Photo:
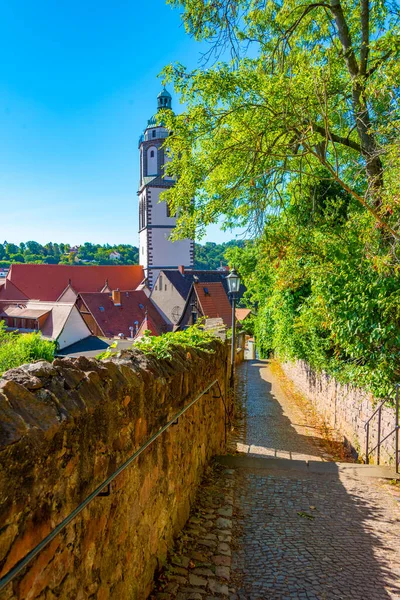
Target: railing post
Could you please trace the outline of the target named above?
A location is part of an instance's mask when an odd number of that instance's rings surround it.
[[[396,387],[396,405],[395,412],[396,410],[395,419],[395,457],[396,469],[396,473],[399,473],[399,384],[397,384]]]
[[[381,419],[382,407],[382,403],[381,405],[378,412],[378,434],[377,453],[377,465],[381,464],[380,463],[380,455],[381,435]]]
[[[369,464],[369,423],[368,421],[366,428],[366,450],[365,454],[366,456],[365,460],[365,464]]]

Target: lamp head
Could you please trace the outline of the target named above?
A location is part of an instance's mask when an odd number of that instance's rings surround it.
[[[235,269],[236,268],[232,268],[231,272],[229,274],[226,278],[228,287],[228,290],[230,294],[234,294],[238,293],[240,286],[240,278]]]

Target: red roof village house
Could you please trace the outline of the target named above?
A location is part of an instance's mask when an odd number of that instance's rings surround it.
[[[100,337],[112,338],[121,335],[128,338],[140,337],[147,328],[154,335],[160,335],[171,329],[143,290],[124,291],[115,290],[111,293],[80,293],[77,300],[77,307],[83,319],[93,334]]]
[[[40,330],[44,337],[57,342],[59,349],[63,349],[69,346],[89,337],[91,333],[78,311],[74,302],[70,303],[62,302],[45,302],[28,300],[22,301],[0,301],[0,321],[3,321],[8,330],[17,330],[21,333],[28,333]]]
[[[182,315],[177,325],[181,329],[196,322],[198,318],[202,317],[210,319],[222,319],[223,324],[227,327],[231,327],[232,317],[232,308],[222,282],[216,282],[202,283],[198,282],[193,284],[185,304]]]
[[[29,264],[13,264],[6,278],[4,285],[0,286],[0,300],[24,300],[28,299],[46,301],[62,301],[73,302],[79,293],[110,291],[117,289],[135,290],[144,278],[143,267],[134,265],[124,266],[88,266]]]

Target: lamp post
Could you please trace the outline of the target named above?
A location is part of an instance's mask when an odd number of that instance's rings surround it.
[[[234,385],[234,371],[235,367],[236,345],[236,341],[235,337],[236,331],[236,318],[235,311],[236,301],[236,297],[240,287],[240,278],[233,267],[231,271],[226,278],[228,287],[228,291],[232,299],[232,330],[231,353],[231,368],[230,383],[232,388]]]

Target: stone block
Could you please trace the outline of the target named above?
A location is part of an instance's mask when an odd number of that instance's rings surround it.
[[[14,370],[0,380],[0,448],[4,450],[0,473],[0,495],[4,500],[0,508],[0,559],[5,572],[44,538],[54,525],[67,515],[165,423],[218,376],[223,387],[226,376],[226,347],[216,342],[212,347],[213,353],[194,351],[189,361],[185,352],[178,350],[173,360],[156,360],[142,355],[137,350],[122,353],[118,358],[105,362],[84,357],[56,359],[52,365],[43,361]],[[7,591],[7,600],[52,600],[56,598],[107,600],[132,597],[143,598],[151,592],[154,572],[164,560],[174,537],[186,522],[195,493],[209,458],[222,451],[224,443],[224,412],[209,395],[204,397],[179,420],[179,425],[165,432],[133,463],[114,480],[109,496],[97,497],[40,555],[26,570],[19,584],[20,592]],[[207,579],[214,574],[206,546],[204,551],[183,558],[171,575],[165,594],[174,596],[181,593],[177,586],[185,586],[184,598],[191,594],[204,599]],[[208,534],[202,518],[197,526],[214,552],[218,541],[214,533]],[[191,559],[196,560],[196,568],[188,570]]]

